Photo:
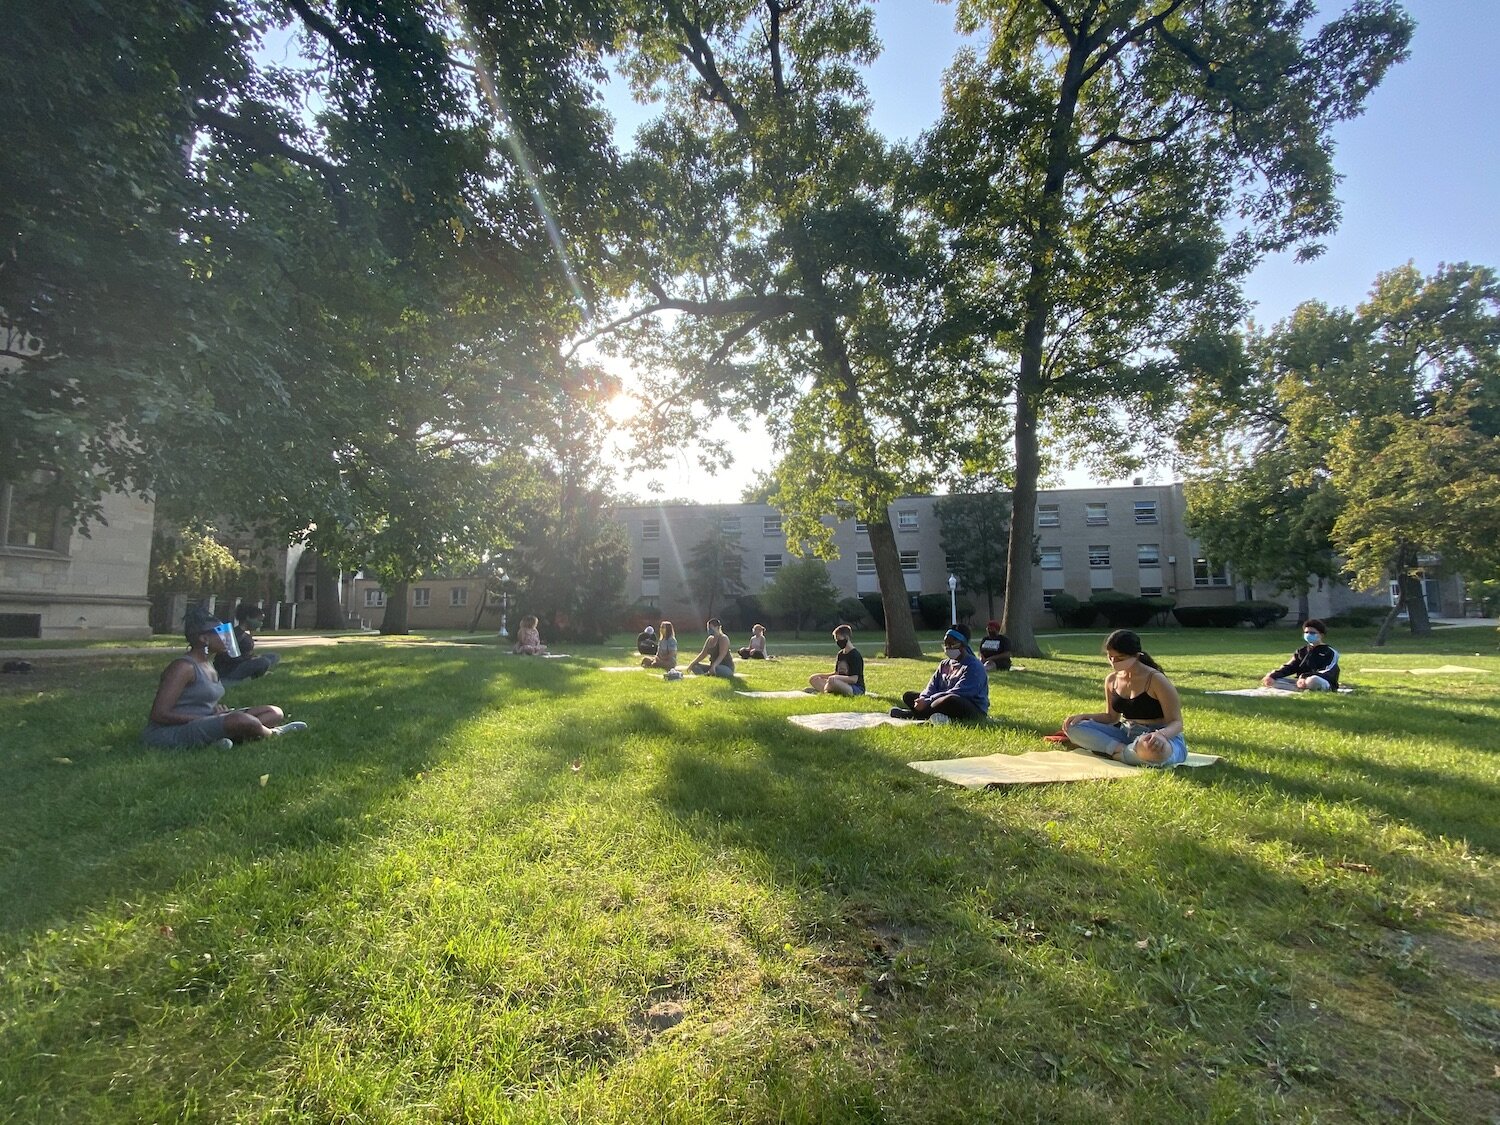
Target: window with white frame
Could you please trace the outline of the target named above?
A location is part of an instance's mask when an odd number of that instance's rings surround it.
[[[1085,525],[1090,526],[1105,526],[1109,524],[1108,509],[1108,503],[1104,501],[1085,502]]]
[[[450,607],[457,608],[466,607],[468,600],[468,594],[469,592],[467,587],[454,587],[450,589]]]
[[[1111,564],[1109,545],[1100,545],[1096,544],[1088,546],[1088,563],[1091,569],[1109,568]]]
[[[1156,586],[1142,586],[1139,594],[1143,597],[1158,597],[1162,595],[1164,589],[1158,585]]]
[[[1205,558],[1194,558],[1194,586],[1199,588],[1214,587],[1227,587],[1230,585],[1226,567],[1222,564],[1215,567]]]
[[[869,526],[868,521],[862,520],[856,520],[855,525],[855,532],[858,534],[868,534]]]
[[[642,580],[659,580],[660,576],[660,557],[642,557]]]
[[[65,510],[58,500],[55,474],[39,470],[20,481],[0,484],[0,544],[6,547],[61,552],[66,551],[70,537]]]
[[[656,540],[660,539],[661,521],[659,517],[648,517],[642,519],[642,525],[641,536],[643,540]]]
[[[1062,548],[1058,547],[1044,547],[1039,548],[1039,567],[1044,570],[1063,570]]]
[[[431,602],[431,589],[428,587],[412,587],[412,604],[414,608],[426,608],[430,606]]]
[[[916,573],[920,571],[919,558],[919,551],[901,551],[900,556],[901,569],[905,573]]]
[[[739,516],[723,516],[720,520],[720,530],[725,535],[739,535],[741,532],[741,520]]]
[[[1054,502],[1049,504],[1039,504],[1037,511],[1037,527],[1060,527],[1060,506]]]
[[[385,606],[385,593],[382,589],[376,588],[367,588],[364,592],[364,604],[365,608],[378,608]]]
[[[961,577],[962,575],[962,568],[957,559],[950,555],[945,554],[944,559],[945,573]]]
[[[1044,588],[1042,592],[1042,603],[1044,611],[1051,611],[1053,608],[1053,600],[1055,595],[1062,592],[1061,588]]]
[[[919,527],[918,522],[918,511],[914,509],[903,509],[897,511],[897,530],[904,532],[917,531]]]
[[[1138,565],[1142,567],[1157,567],[1161,566],[1160,545],[1152,542],[1147,544],[1138,544]]]
[[[856,573],[862,575],[872,575],[876,573],[875,561],[873,552],[856,552]]]
[[[1139,524],[1156,524],[1158,520],[1158,506],[1156,500],[1135,500],[1134,505],[1134,523]]]
[[[777,552],[777,554],[764,554],[764,574],[767,579],[774,579],[783,565],[783,556]]]
[[[783,531],[782,522],[782,518],[780,514],[763,517],[763,535],[768,537],[781,535]]]

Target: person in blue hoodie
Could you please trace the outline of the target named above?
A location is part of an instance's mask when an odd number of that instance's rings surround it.
[[[1284,665],[1263,677],[1261,682],[1264,686],[1288,690],[1311,691],[1337,691],[1339,684],[1339,653],[1326,643],[1327,625],[1319,619],[1308,619],[1302,624],[1304,645],[1296,650]]]
[[[911,719],[929,719],[934,722],[960,721],[981,722],[987,719],[989,703],[989,687],[986,669],[970,647],[968,631],[959,625],[954,625],[947,630],[943,639],[945,657],[939,664],[926,688],[921,692],[907,692],[903,694],[904,707],[893,708],[890,713],[893,717]]]

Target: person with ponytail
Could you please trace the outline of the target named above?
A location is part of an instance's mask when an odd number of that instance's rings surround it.
[[[1180,765],[1187,757],[1180,701],[1177,690],[1154,659],[1143,648],[1139,637],[1133,631],[1120,629],[1110,634],[1103,649],[1112,669],[1104,684],[1106,712],[1069,715],[1062,726],[1070,742],[1095,754],[1133,765],[1162,768]]]

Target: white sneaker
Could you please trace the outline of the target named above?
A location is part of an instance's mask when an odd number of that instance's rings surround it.
[[[233,749],[235,744],[231,738],[223,737],[211,744],[212,748],[225,751]]]
[[[271,734],[278,735],[293,733],[307,730],[309,725],[305,722],[299,721],[291,721],[271,729]]]
[[[944,725],[952,722],[951,717],[943,713],[935,712],[930,715],[928,722],[932,725]]]

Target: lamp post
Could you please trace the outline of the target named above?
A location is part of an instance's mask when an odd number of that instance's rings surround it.
[[[502,586],[500,597],[501,601],[501,613],[499,630],[497,635],[502,638],[506,638],[510,635],[507,630],[507,623],[508,601],[509,596],[508,588]]]
[[[958,578],[951,573],[948,577],[947,582],[950,593],[950,622],[957,625],[956,600],[956,591],[958,584]]]

